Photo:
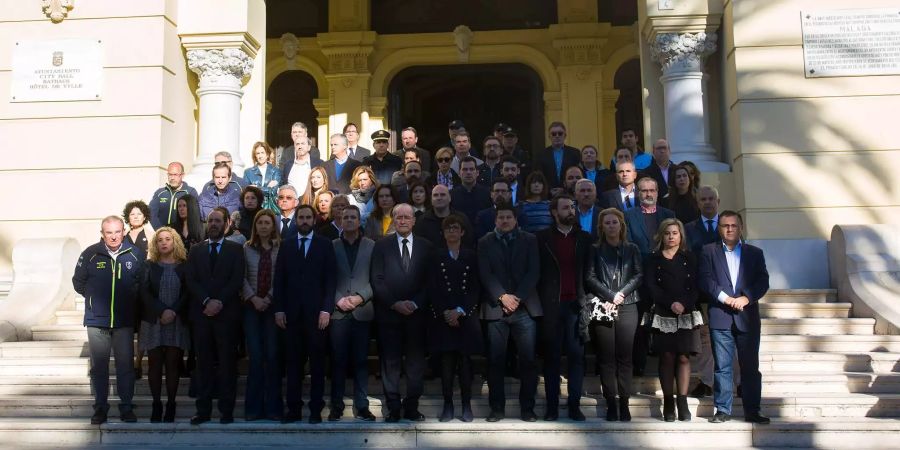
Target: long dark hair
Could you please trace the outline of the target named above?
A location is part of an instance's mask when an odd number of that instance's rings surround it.
[[[173,228],[176,230],[180,238],[184,227],[184,220],[177,213],[177,202],[183,200],[185,201],[187,208],[187,215],[188,235],[185,240],[185,247],[189,247],[190,244],[196,243],[202,241],[205,237],[204,227],[203,227],[200,216],[200,210],[197,198],[191,195],[185,195],[180,197],[176,201],[176,217],[173,223]]]
[[[393,185],[385,184],[386,185],[381,185],[375,190],[374,199],[374,207],[370,217],[374,217],[378,219],[382,218],[386,215],[390,215],[390,211],[386,211],[382,210],[378,202],[379,193],[383,190],[387,189],[394,201],[394,206],[400,203],[398,201],[398,196],[396,190]]]

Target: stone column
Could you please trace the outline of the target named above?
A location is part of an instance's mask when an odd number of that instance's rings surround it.
[[[251,74],[254,59],[241,49],[231,48],[224,49],[192,49],[187,51],[188,67],[199,76],[199,86],[197,93],[199,99],[198,150],[191,172],[188,176],[188,182],[199,190],[205,182],[211,180],[211,171],[215,153],[225,150],[231,153],[234,164],[234,171],[239,174],[244,171],[239,149],[241,98],[243,94],[242,80]]]
[[[703,69],[706,57],[716,50],[716,33],[697,32],[699,33],[658,33],[650,43],[652,56],[662,67],[663,74],[660,78],[664,91],[666,134],[672,153],[672,160],[677,162],[689,160],[695,163],[702,171],[718,172],[729,171],[728,165],[721,162],[717,151],[709,143],[707,108],[704,96],[705,75]],[[648,142],[647,148],[653,144]]]

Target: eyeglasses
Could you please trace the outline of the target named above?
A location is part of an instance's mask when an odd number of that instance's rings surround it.
[[[560,137],[565,135],[565,132],[550,132],[551,136],[556,137]]]
[[[453,159],[449,158],[437,158],[437,162],[442,163],[446,163],[451,161]]]

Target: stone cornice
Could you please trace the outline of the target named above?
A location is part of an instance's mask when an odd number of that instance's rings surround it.
[[[328,67],[327,71],[329,74],[368,73],[368,58],[374,49],[373,45],[377,34],[368,30],[367,32],[346,32],[322,33],[317,36],[321,52],[328,58]]]
[[[234,33],[202,34],[191,34],[179,35],[183,46],[187,50],[204,49],[208,50],[237,49],[242,51],[252,59],[256,57],[261,45],[251,34],[244,32],[238,32]]]

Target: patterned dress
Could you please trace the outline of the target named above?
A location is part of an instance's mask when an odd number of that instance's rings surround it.
[[[183,323],[181,317],[177,316],[175,321],[169,324],[163,325],[157,320],[154,324],[142,320],[139,335],[139,348],[143,351],[148,351],[160,346],[166,346],[177,347],[187,351],[190,345],[189,334],[188,330]],[[179,298],[181,291],[181,282],[175,270],[177,264],[158,263],[163,269],[160,281],[159,300],[169,306],[175,304]]]

